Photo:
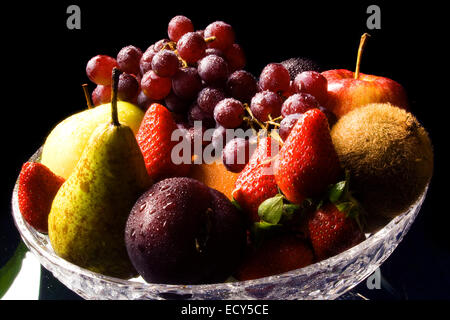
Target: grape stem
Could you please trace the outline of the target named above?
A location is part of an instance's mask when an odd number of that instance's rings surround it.
[[[111,106],[111,124],[115,126],[120,126],[120,123],[118,118],[117,99],[118,84],[120,75],[122,73],[119,69],[115,67],[112,72],[112,85]]]
[[[257,123],[261,128],[267,130],[267,125],[265,125],[255,118],[248,104],[246,103],[244,103],[244,107],[246,111],[247,111],[250,116],[250,121]]]
[[[209,43],[216,40],[216,37],[214,36],[210,36],[212,37],[204,38],[205,43]]]
[[[88,109],[92,109],[93,107],[93,103],[91,99],[91,97],[88,90],[88,84],[82,84],[82,86],[84,93],[88,108]]]
[[[161,51],[165,49],[169,48],[169,50],[174,51],[176,50],[176,42],[172,41],[168,41],[170,42],[165,43],[163,47],[159,50]]]
[[[368,37],[370,37],[370,34],[366,33],[364,33],[361,37],[357,55],[357,59],[354,77],[354,79],[358,79],[359,78],[360,70],[361,57]]]

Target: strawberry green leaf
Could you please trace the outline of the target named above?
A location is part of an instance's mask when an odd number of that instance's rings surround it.
[[[270,236],[279,231],[282,227],[282,225],[278,224],[273,224],[263,221],[258,221],[260,222],[255,222],[252,226],[250,230],[251,232],[251,237],[253,244],[257,246],[261,244],[265,238]]]
[[[347,185],[347,181],[345,180],[346,181],[341,181],[333,185],[329,191],[329,200],[333,203],[335,203],[339,201],[339,200],[342,196],[343,195]]]
[[[291,220],[295,212],[300,209],[300,206],[296,204],[292,204],[291,203],[287,204],[283,204],[282,211],[282,218],[284,221],[288,221]]]
[[[283,202],[284,196],[278,193],[277,195],[262,202],[258,208],[258,214],[261,219],[262,220],[271,224],[276,224],[280,221],[283,214]]]
[[[346,201],[348,202],[343,202],[336,204],[336,208],[341,212],[345,213],[347,215],[352,207],[353,207],[353,204],[354,203]]]
[[[231,202],[238,210],[242,211],[242,208],[234,197],[233,196]]]

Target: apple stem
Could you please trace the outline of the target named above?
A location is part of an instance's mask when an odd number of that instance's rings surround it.
[[[88,90],[88,84],[82,84],[82,86],[84,93],[88,108],[88,109],[92,109],[93,107],[93,103],[91,99],[91,97]]]
[[[111,123],[115,126],[120,126],[119,119],[118,119],[117,98],[118,85],[120,74],[122,73],[119,69],[115,67],[112,72],[112,86],[111,107]]]
[[[368,37],[370,37],[370,34],[366,33],[364,33],[361,37],[359,46],[358,50],[356,66],[354,77],[356,79],[360,78],[359,77],[360,71],[360,66],[361,58],[366,42]]]

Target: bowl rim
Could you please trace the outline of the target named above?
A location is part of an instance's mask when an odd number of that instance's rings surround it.
[[[51,245],[47,235],[34,230],[23,218],[18,205],[18,187],[19,177],[17,177],[12,194],[12,212],[14,223],[27,247],[36,255],[40,255],[49,262],[70,272],[81,274],[86,277],[125,287],[134,287],[142,289],[145,291],[152,290],[158,290],[168,292],[176,290],[179,293],[191,293],[197,291],[226,289],[268,284],[278,280],[310,274],[327,266],[332,266],[338,264],[338,262],[356,257],[359,253],[383,240],[386,235],[396,229],[395,226],[405,219],[410,218],[404,228],[407,231],[415,219],[425,199],[429,186],[429,181],[423,192],[411,206],[401,214],[393,218],[385,225],[374,233],[366,235],[366,239],[362,242],[338,254],[327,259],[316,262],[305,267],[274,275],[251,280],[226,282],[206,284],[172,284],[152,283],[136,280],[140,278],[122,279],[109,276],[94,272],[76,265],[56,255],[54,251],[50,250]],[[47,238],[50,248],[41,246],[31,230]],[[32,155],[28,161],[39,162],[42,146]],[[380,262],[384,262],[390,254],[390,253]]]

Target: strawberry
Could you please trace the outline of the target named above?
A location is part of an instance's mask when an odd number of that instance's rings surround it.
[[[177,144],[182,142],[176,141],[172,141],[171,137],[173,132],[177,127],[170,111],[162,105],[154,103],[147,110],[141,124],[136,137],[139,146],[142,152],[147,170],[151,178],[155,181],[161,180],[168,177],[185,176],[189,173],[190,163],[175,164],[172,160],[172,150]]]
[[[31,162],[26,162],[22,167],[19,177],[18,196],[19,209],[24,219],[35,229],[40,232],[44,233],[48,233],[48,217],[54,197],[65,180],[61,177],[54,174],[51,170],[41,163]]]
[[[352,213],[352,207],[347,201],[340,204],[335,204],[330,202],[323,205],[312,214],[308,222],[308,231],[315,255],[318,260],[322,260],[342,252],[351,247],[363,241],[365,237],[358,224]]]
[[[278,143],[270,137],[265,137],[260,140],[256,149],[253,153],[248,163],[240,173],[235,183],[235,187],[232,193],[233,197],[244,211],[249,215],[249,220],[253,222],[259,221],[258,210],[259,205],[265,200],[274,196],[278,193],[278,190],[272,170],[272,158],[276,149],[274,143]]]
[[[310,247],[306,241],[291,234],[283,233],[266,239],[258,247],[249,247],[243,262],[236,272],[235,277],[240,281],[255,279],[282,273],[292,270],[304,267],[312,263],[314,259],[313,253]]]
[[[288,137],[280,150],[279,155],[275,163],[274,170],[275,178],[279,188],[289,201],[293,203],[300,204],[308,197],[314,197],[320,195],[331,184],[337,181],[341,173],[341,170],[338,157],[331,140],[329,126],[325,114],[318,109],[311,109],[306,112],[303,118],[297,121]]]

